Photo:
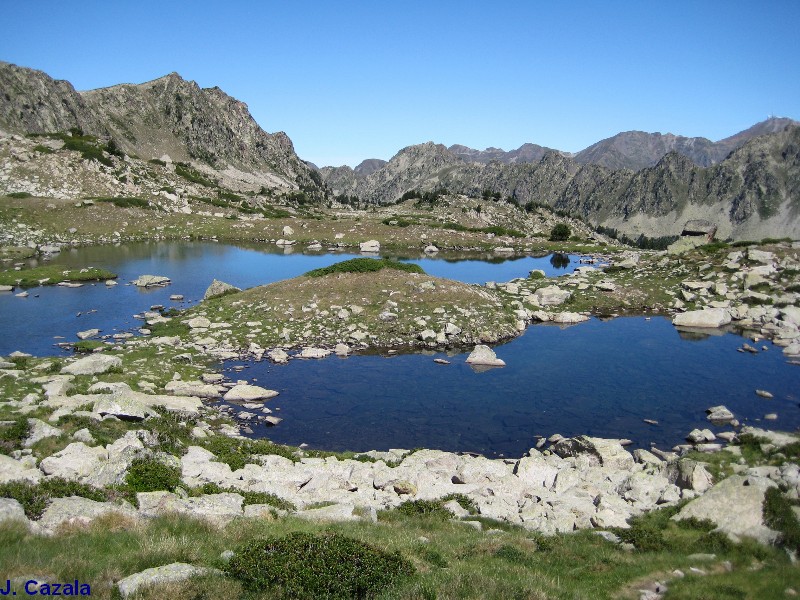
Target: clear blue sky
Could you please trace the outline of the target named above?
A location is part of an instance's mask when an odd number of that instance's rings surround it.
[[[774,114],[800,119],[800,0],[726,1],[641,0],[543,1],[312,2],[308,1],[75,1],[0,0],[0,60],[43,70],[57,79],[67,79],[79,90],[151,80],[174,71],[204,87],[217,86],[245,103],[264,130],[288,132],[300,157],[320,165],[355,164],[368,157],[388,159],[404,146],[431,140],[449,145],[458,143],[481,149],[490,146],[513,149],[528,141],[572,152],[624,130],[641,130],[722,139]]]

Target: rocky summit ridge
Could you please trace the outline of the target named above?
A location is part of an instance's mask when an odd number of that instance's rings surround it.
[[[90,135],[113,140],[115,146],[126,153],[146,159],[162,159],[166,154],[171,161],[198,161],[240,179],[250,180],[253,174],[261,175],[265,185],[315,186],[312,169],[297,157],[290,138],[283,132],[271,134],[264,132],[250,114],[246,104],[227,95],[218,87],[204,89],[175,73],[141,84],[124,84],[82,92],[76,91],[69,82],[55,80],[43,72],[0,62],[0,128],[10,133],[39,134],[77,130]]]

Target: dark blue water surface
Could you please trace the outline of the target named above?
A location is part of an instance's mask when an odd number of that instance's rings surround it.
[[[246,288],[295,277],[313,269],[323,267],[356,255],[343,253],[323,254],[285,253],[274,246],[242,247],[211,243],[175,242],[156,242],[111,246],[100,246],[67,250],[48,261],[69,268],[100,267],[119,274],[119,286],[108,288],[102,283],[87,284],[80,288],[46,286],[29,289],[29,298],[19,298],[10,292],[0,293],[0,319],[2,323],[0,339],[0,356],[18,350],[41,356],[60,352],[53,344],[62,341],[77,341],[75,334],[79,331],[96,328],[107,334],[131,330],[141,325],[132,315],[149,309],[151,305],[184,306],[197,302],[213,279],[219,279],[241,288]],[[503,259],[488,254],[481,260],[474,259],[461,261],[442,258],[400,258],[419,264],[431,275],[473,283],[483,283],[490,280],[505,281],[517,277],[526,277],[531,269],[542,269],[550,276],[571,272],[576,265],[577,257],[562,255],[556,257]],[[172,284],[164,288],[145,290],[128,284],[143,274],[160,275],[172,278]],[[169,295],[184,294],[185,302],[170,302]]]
[[[705,409],[723,403],[742,421],[757,425],[766,413],[776,412],[780,419],[761,424],[788,431],[800,427],[800,367],[788,364],[780,349],[768,343],[768,350],[755,355],[735,351],[744,342],[740,336],[730,333],[685,340],[667,318],[626,317],[604,322],[596,319],[567,328],[549,325],[532,325],[523,336],[494,349],[508,366],[476,374],[465,362],[467,354],[445,355],[358,356],[311,361],[295,360],[286,365],[247,362],[248,368],[231,378],[255,378],[258,384],[281,392],[269,405],[285,420],[275,428],[257,427],[255,433],[278,442],[329,449],[356,450],[426,447],[455,451],[473,451],[491,455],[518,456],[534,445],[536,433],[546,437],[555,433],[631,439],[640,446],[672,447],[695,427],[719,430],[706,421]],[[756,396],[755,389],[767,389],[775,395],[772,401]],[[435,357],[450,359],[450,366],[433,363]],[[657,426],[644,423],[643,419],[657,419]]]
[[[425,447],[517,456],[535,444],[537,434],[587,435],[628,438],[643,447],[653,442],[664,448],[678,443],[694,427],[706,427],[705,408],[724,403],[742,420],[757,424],[766,413],[778,413],[778,420],[761,423],[778,429],[793,430],[800,426],[800,367],[788,364],[777,346],[756,355],[735,352],[744,340],[731,332],[699,337],[680,333],[667,319],[630,317],[604,322],[597,320],[566,328],[546,325],[531,326],[523,336],[495,349],[508,366],[476,374],[465,362],[466,354],[450,355],[451,365],[434,364],[433,358],[447,355],[358,356],[311,361],[295,360],[281,367],[267,363],[232,363],[246,366],[242,373],[231,373],[232,379],[249,378],[282,393],[268,404],[285,420],[275,428],[257,428],[256,435],[265,435],[276,441],[322,448],[356,450]],[[85,248],[64,252],[51,261],[67,268],[98,266],[118,273],[120,285],[109,289],[101,283],[74,289],[51,287],[31,288],[29,298],[17,298],[11,293],[0,294],[0,356],[19,349],[39,356],[64,352],[52,344],[61,341],[76,341],[75,332],[98,327],[105,334],[135,329],[142,323],[132,316],[155,304],[186,306],[198,301],[214,277],[244,288],[293,277],[354,255],[285,253],[266,247],[237,247],[212,243],[166,242]],[[531,269],[543,269],[549,277],[573,271],[578,257],[499,259],[489,255],[462,260],[400,256],[421,265],[429,274],[475,283],[525,277]],[[142,274],[166,275],[174,282],[168,287],[145,291],[127,284]],[[776,396],[767,401],[753,392],[764,388]],[[170,294],[184,294],[185,302],[169,302]],[[657,427],[643,423],[644,418],[659,420]]]

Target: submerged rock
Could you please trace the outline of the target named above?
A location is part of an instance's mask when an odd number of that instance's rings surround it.
[[[171,279],[165,276],[147,275],[142,275],[131,283],[138,287],[162,287],[171,283]]]

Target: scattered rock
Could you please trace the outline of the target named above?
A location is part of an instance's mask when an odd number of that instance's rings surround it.
[[[241,291],[240,289],[230,284],[214,279],[205,292],[203,298],[205,300],[228,293]]]
[[[133,595],[142,588],[151,586],[184,581],[193,577],[215,574],[223,575],[221,571],[209,568],[195,566],[183,563],[174,563],[147,569],[122,579],[116,584],[123,599]]]
[[[223,397],[224,401],[246,402],[271,399],[279,394],[277,391],[271,390],[258,386],[246,384],[238,384],[229,390]]]
[[[62,368],[60,373],[75,375],[88,375],[101,374],[115,368],[121,368],[122,364],[121,358],[104,354],[92,354],[92,355],[82,358]]]

